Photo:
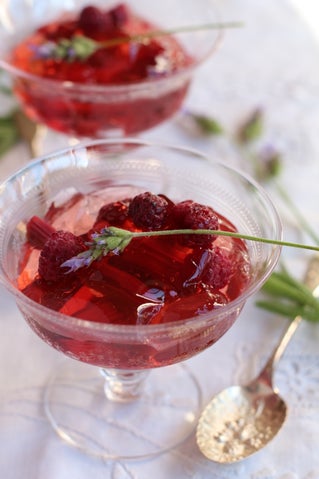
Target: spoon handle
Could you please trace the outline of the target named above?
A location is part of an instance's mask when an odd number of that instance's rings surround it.
[[[296,331],[302,320],[302,316],[298,315],[292,321],[282,336],[278,344],[259,375],[257,380],[265,383],[270,386],[272,386],[272,381],[274,368],[281,358],[288,344]],[[309,287],[312,291],[313,296],[318,297],[319,295],[319,255],[315,255],[310,258],[304,280],[304,284]]]

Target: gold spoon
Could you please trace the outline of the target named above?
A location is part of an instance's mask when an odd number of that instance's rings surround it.
[[[272,380],[274,369],[302,320],[301,316],[297,316],[290,324],[271,356],[257,378],[245,386],[232,386],[222,391],[213,398],[206,407],[201,416],[197,427],[196,438],[199,449],[209,459],[219,463],[227,464],[239,461],[253,454],[265,446],[279,431],[287,416],[287,406],[274,386]],[[304,282],[311,290],[315,297],[319,297],[319,256],[315,256],[310,259]]]

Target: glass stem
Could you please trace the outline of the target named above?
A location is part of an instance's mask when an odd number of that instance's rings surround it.
[[[101,373],[105,380],[104,389],[107,399],[118,402],[128,402],[136,400],[141,394],[144,388],[144,382],[150,371],[144,370],[128,370],[106,369],[101,368]]]

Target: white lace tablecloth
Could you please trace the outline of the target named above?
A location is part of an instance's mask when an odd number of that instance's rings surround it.
[[[289,405],[288,419],[278,436],[263,451],[235,465],[222,466],[206,460],[197,449],[194,436],[180,447],[154,459],[137,462],[108,462],[88,457],[62,443],[52,430],[43,412],[43,389],[51,372],[60,360],[60,354],[50,348],[34,335],[24,322],[11,297],[0,287],[1,318],[0,351],[0,477],[4,479],[84,479],[90,478],[133,479],[167,479],[319,479],[319,325],[304,322],[279,365],[276,374],[276,384]],[[319,169],[319,39],[288,0],[227,0],[218,2],[224,19],[244,21],[244,28],[227,32],[219,51],[199,70],[186,104],[190,109],[215,116],[231,134],[243,118],[257,106],[264,108],[266,121],[263,139],[281,150],[284,163],[282,181],[311,223],[319,230],[318,195]],[[212,395],[228,385],[245,382],[255,375],[288,322],[284,319],[272,316],[256,309],[253,297],[234,326],[215,346],[189,361],[188,366],[198,378],[206,402]],[[245,167],[244,163],[225,136],[217,138],[203,137],[185,128],[179,115],[173,121],[142,135],[146,138],[194,147],[229,163]],[[1,180],[28,160],[28,150],[21,143],[0,160],[0,176]],[[297,274],[302,275],[308,253],[288,250],[283,253],[289,267]],[[286,236],[305,240],[293,219],[274,196],[285,222]],[[48,150],[61,145],[48,139],[44,146]]]

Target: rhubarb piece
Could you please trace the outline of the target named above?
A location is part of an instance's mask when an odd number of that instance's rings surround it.
[[[26,228],[27,239],[30,244],[35,247],[41,249],[49,238],[56,230],[48,223],[37,216],[33,216],[27,223]]]

